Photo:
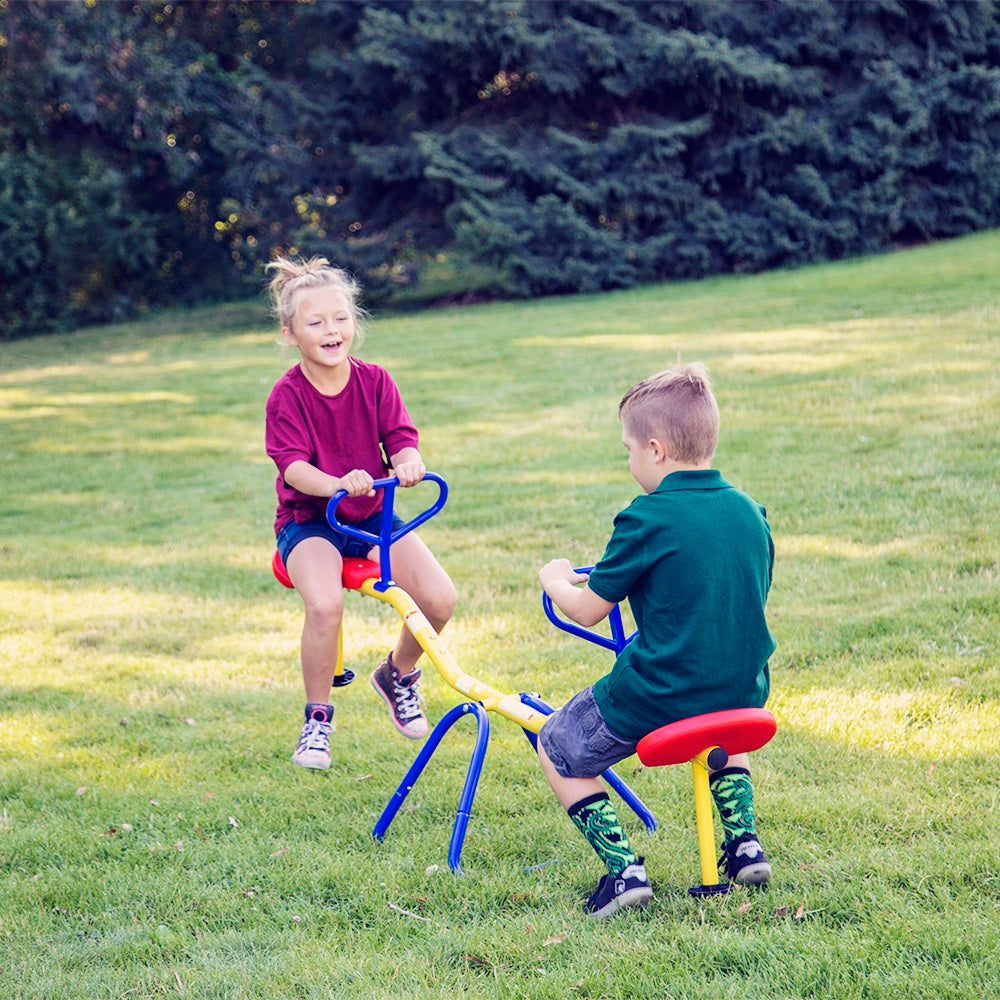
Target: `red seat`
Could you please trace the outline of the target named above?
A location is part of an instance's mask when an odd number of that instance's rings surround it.
[[[359,558],[346,558],[343,563],[342,580],[344,588],[358,590],[366,580],[380,577],[380,564],[371,560]],[[294,589],[294,585],[290,578],[279,553],[276,549],[272,558],[272,570],[277,580],[284,586],[290,589]]]
[[[279,551],[275,550],[272,560],[271,568],[276,579],[284,586],[290,589],[294,589],[294,586],[289,576],[285,567]]]
[[[343,586],[348,589],[360,589],[364,582],[370,579],[378,579],[381,574],[380,564],[372,560],[360,558],[349,558],[344,560],[342,574]]]
[[[745,708],[721,711],[697,716],[666,725],[646,735],[637,745],[638,756],[644,765],[652,767],[687,763],[706,749],[720,747],[729,755],[754,751],[767,744],[776,732],[776,722],[773,714],[764,709]]]
[[[660,727],[642,738],[637,745],[637,753],[644,766],[655,767],[690,762],[694,786],[695,809],[702,883],[689,889],[690,894],[698,897],[726,893],[731,887],[730,883],[719,880],[714,858],[716,845],[713,824],[709,771],[724,768],[731,755],[755,751],[769,742],[776,732],[776,721],[771,713],[763,709],[743,708],[703,714]]]

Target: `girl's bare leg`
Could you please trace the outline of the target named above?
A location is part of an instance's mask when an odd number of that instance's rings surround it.
[[[336,667],[339,634],[343,611],[342,558],[336,547],[323,538],[311,537],[299,542],[289,555],[286,568],[291,579],[305,606],[305,616],[301,644],[301,664],[307,702],[328,703]]]

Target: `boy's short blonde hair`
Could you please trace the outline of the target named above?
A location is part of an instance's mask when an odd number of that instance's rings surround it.
[[[273,312],[282,327],[291,328],[300,294],[307,290],[324,287],[332,287],[343,293],[348,300],[355,326],[355,344],[360,344],[363,338],[366,313],[359,305],[360,285],[349,272],[331,265],[326,257],[315,256],[307,260],[293,260],[280,256],[266,266],[266,270],[273,273],[267,288]]]
[[[619,417],[626,432],[639,441],[659,440],[676,461],[697,465],[713,457],[718,441],[720,418],[707,370],[703,364],[694,362],[661,371],[635,384],[626,392],[619,405]]]

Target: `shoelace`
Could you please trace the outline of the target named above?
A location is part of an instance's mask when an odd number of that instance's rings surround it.
[[[317,750],[325,750],[329,734],[329,723],[311,719],[306,722],[301,738],[299,746],[300,751]],[[325,737],[325,740],[320,737]]]
[[[413,682],[409,685],[394,681],[394,691],[398,718],[405,723],[421,714],[418,691],[412,686]]]

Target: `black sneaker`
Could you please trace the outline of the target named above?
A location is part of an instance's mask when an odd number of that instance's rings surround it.
[[[605,919],[626,908],[633,907],[644,907],[653,896],[644,866],[644,858],[640,857],[637,862],[629,866],[618,876],[608,874],[602,877],[595,892],[586,900],[583,908],[586,915],[599,919]]]
[[[387,657],[371,675],[371,684],[388,706],[391,720],[397,729],[405,736],[412,739],[424,738],[428,730],[427,720],[421,708],[418,685],[421,675],[420,669],[402,676],[397,669],[389,663]]]
[[[719,860],[720,870],[732,881],[742,884],[762,886],[767,884],[771,879],[772,869],[755,834],[746,833],[733,842],[723,842],[722,847],[722,855]]]

